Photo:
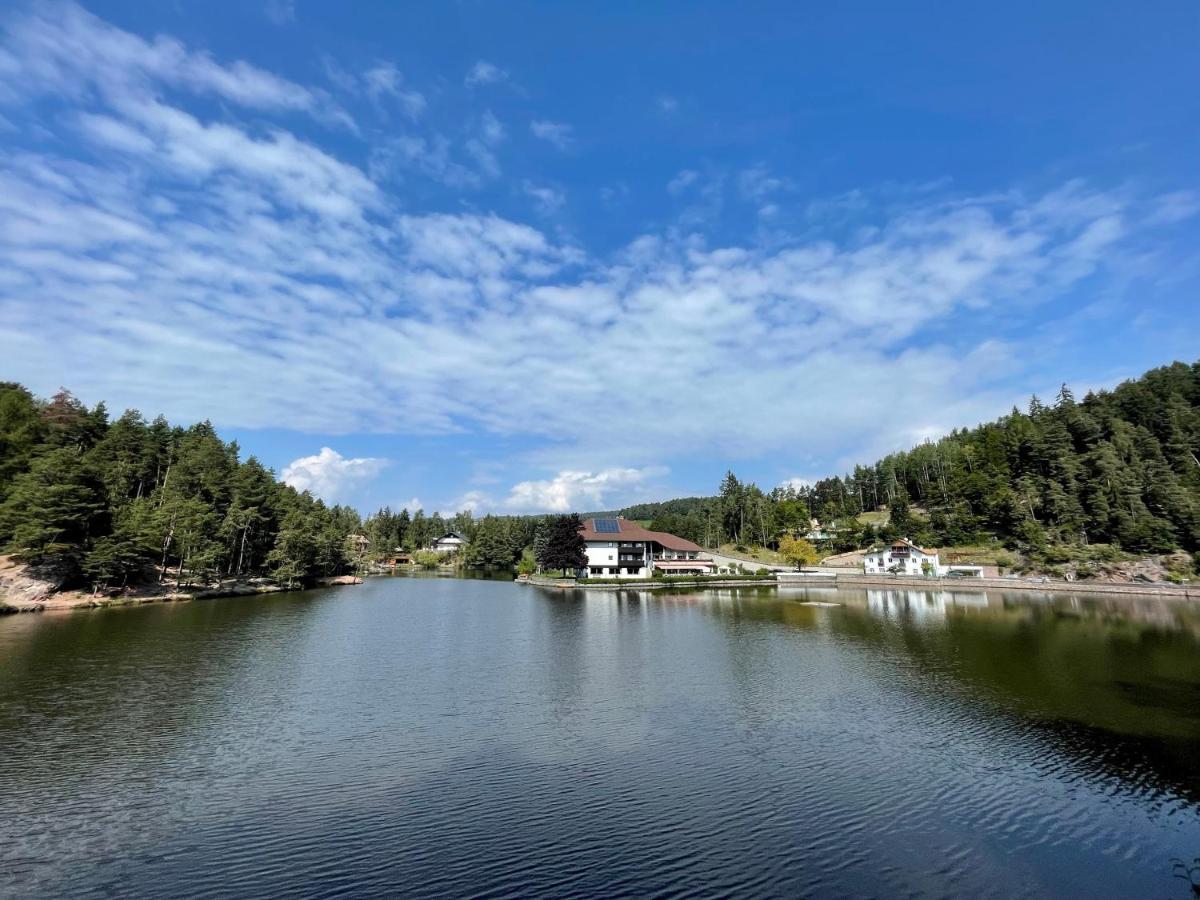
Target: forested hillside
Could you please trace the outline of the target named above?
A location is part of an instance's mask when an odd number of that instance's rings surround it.
[[[151,577],[180,580],[268,574],[287,585],[345,571],[353,550],[347,538],[359,527],[358,513],[346,507],[330,507],[281,483],[253,457],[240,461],[237,444],[223,442],[207,422],[187,428],[172,427],[161,417],[149,423],[133,410],[110,422],[103,404],[89,410],[66,391],[41,402],[19,385],[0,382],[0,546],[32,563],[51,558],[78,580],[98,586],[114,586]]]
[[[813,516],[837,527],[832,548],[851,549],[902,534],[933,545],[962,545],[998,540],[1009,547],[1035,553],[1049,546],[1109,544],[1134,553],[1162,553],[1177,549],[1198,550],[1200,541],[1200,364],[1174,363],[1107,391],[1092,393],[1078,401],[1066,385],[1048,406],[1034,396],[1026,411],[1015,409],[997,421],[952,434],[799,490],[780,489],[767,493],[728,474],[715,497],[642,505],[622,511],[626,516],[651,519],[653,529],[669,530],[711,547],[723,542],[771,544]],[[890,522],[882,528],[860,521],[862,514],[887,508]]]
[[[727,473],[715,496],[641,504],[615,512],[713,548],[727,543],[775,546],[783,536],[806,533],[814,516],[828,529],[824,550],[850,550],[901,535],[936,546],[998,544],[1036,557],[1052,549],[1104,545],[1140,555],[1200,550],[1200,364],[1175,363],[1108,391],[1076,399],[1065,385],[1050,405],[1036,399],[995,422],[951,434],[811,486],[776,488],[768,493]],[[241,461],[237,444],[223,442],[207,422],[184,429],[130,411],[111,422],[102,404],[90,411],[65,391],[42,402],[18,384],[0,383],[0,547],[31,561],[49,555],[74,568],[80,581],[105,587],[153,574],[165,579],[266,574],[290,585],[345,571],[368,556],[385,557],[395,548],[419,549],[448,530],[460,531],[471,541],[462,561],[469,566],[506,567],[532,547],[540,516],[441,516],[382,509],[362,523],[353,509],[326,505],[281,483],[253,457]],[[361,531],[371,540],[365,547],[349,539]],[[886,509],[876,524],[866,514]]]

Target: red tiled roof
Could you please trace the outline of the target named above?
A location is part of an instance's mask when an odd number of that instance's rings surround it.
[[[884,549],[890,549],[899,546],[906,546],[919,552],[925,555],[934,555],[938,554],[938,549],[927,549],[919,547],[906,538],[898,538],[889,544],[882,546],[874,545],[863,552],[870,553],[880,552]]]
[[[651,531],[630,520],[616,518],[620,530],[619,533],[596,532],[594,519],[584,520],[582,532],[585,541],[595,542],[620,541],[654,541],[669,550],[698,552],[704,549],[698,545],[670,533]]]

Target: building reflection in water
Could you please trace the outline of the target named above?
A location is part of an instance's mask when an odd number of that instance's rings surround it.
[[[944,620],[951,609],[983,609],[989,607],[989,595],[984,592],[937,590],[867,589],[866,593],[867,607],[870,611],[885,618],[907,618],[912,620],[936,622]]]

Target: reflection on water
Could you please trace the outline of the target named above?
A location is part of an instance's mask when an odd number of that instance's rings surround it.
[[[877,590],[867,589],[867,606],[873,613],[887,617],[896,616],[929,621],[940,621],[946,618],[948,609],[974,609],[985,608],[990,604],[986,592],[976,592],[940,590],[929,591],[907,590]]]
[[[430,895],[594,896],[598,894],[1188,896],[1175,862],[1200,854],[1200,632],[1194,607],[1156,600],[969,591],[875,591],[806,587],[610,593],[544,590],[496,581],[381,578],[351,590],[0,620],[0,895]]]

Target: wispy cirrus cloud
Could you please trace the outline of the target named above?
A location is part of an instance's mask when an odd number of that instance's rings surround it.
[[[549,185],[535,183],[526,179],[522,184],[522,191],[533,200],[535,208],[541,216],[551,216],[558,212],[564,205],[566,201],[566,194],[560,189]]]
[[[114,27],[76,5],[64,2],[40,4],[8,19],[4,26],[4,54],[0,56],[0,101],[20,105],[48,96],[84,103],[97,91],[108,103],[125,103],[133,99],[144,101],[164,87],[212,96],[249,108],[267,111],[301,111],[327,122],[354,127],[348,113],[323,92],[308,88],[240,60],[222,65],[206,53],[189,49],[181,42],[166,35],[147,40]]]
[[[285,26],[296,21],[295,0],[267,0],[264,6],[264,13],[270,22],[278,26]]]
[[[684,169],[677,173],[667,184],[667,192],[673,194],[679,194],[699,180],[701,174],[697,171],[692,169]]]
[[[447,134],[409,122],[356,156],[311,123],[336,119],[329,96],[242,62],[220,62],[169,37],[140,39],[68,5],[60,22],[36,9],[8,20],[0,45],[0,102],[6,114],[35,117],[60,140],[23,144],[0,158],[0,339],[9,376],[47,393],[65,381],[62,359],[72,361],[71,385],[90,397],[197,421],[219,413],[223,425],[330,433],[477,434],[526,438],[525,461],[545,477],[511,477],[512,491],[466,498],[480,508],[523,510],[599,506],[650,487],[675,455],[803,452],[823,458],[885,450],[1004,409],[1024,362],[996,333],[1007,315],[1051,301],[1109,271],[1127,248],[1142,249],[1159,229],[1195,214],[1195,197],[1182,192],[1155,197],[1068,180],[1040,192],[960,193],[948,187],[880,196],[865,188],[823,203],[788,201],[790,186],[765,169],[730,176],[728,194],[789,209],[803,227],[716,243],[702,229],[726,188],[720,178],[685,168],[670,183],[690,207],[666,226],[633,232],[616,252],[589,252],[565,232],[513,220],[468,201],[414,209],[408,187],[417,177],[470,192],[504,177],[499,157],[509,131],[489,110],[475,110]],[[291,477],[337,494],[381,461],[346,458],[327,448],[296,461]],[[544,179],[515,176],[504,188],[546,214],[562,206],[562,189]],[[385,65],[373,77],[378,101],[393,102],[406,84]],[[372,79],[326,66],[361,98]],[[558,123],[539,119],[549,142],[571,139]],[[842,228],[851,205],[870,226]],[[221,108],[187,102],[194,97],[222,100]],[[791,472],[818,470],[799,459]]]
[[[367,95],[379,105],[385,100],[394,102],[408,118],[415,120],[425,111],[428,102],[420,91],[405,86],[403,75],[397,67],[390,63],[380,63],[364,71],[362,76]]]
[[[468,87],[475,87],[502,82],[508,80],[508,72],[496,65],[485,60],[479,60],[471,66],[464,79],[464,84]]]
[[[574,141],[573,130],[569,124],[540,119],[532,121],[529,128],[534,136],[551,144],[561,150],[568,150]]]

